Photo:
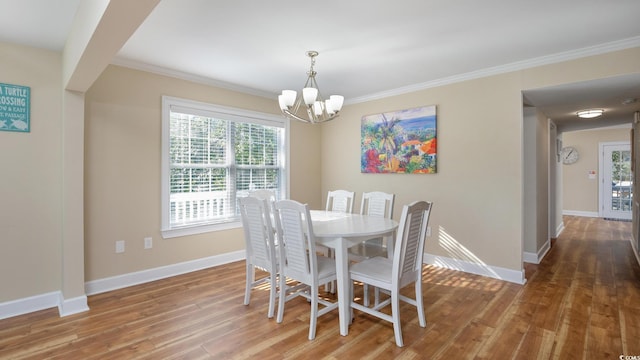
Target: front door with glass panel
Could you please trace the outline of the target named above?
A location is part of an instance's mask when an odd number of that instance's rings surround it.
[[[632,216],[632,201],[633,197],[632,188],[631,157],[631,152],[629,143],[601,143],[601,162],[602,166],[601,175],[601,201],[602,217],[606,218],[617,219],[630,220]]]

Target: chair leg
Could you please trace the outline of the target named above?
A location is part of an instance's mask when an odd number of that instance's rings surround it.
[[[324,291],[329,292],[327,293],[335,294],[336,292],[336,282],[334,281],[330,281],[325,283],[324,284]],[[327,257],[333,259],[337,258],[336,257],[332,248],[327,248],[323,251],[322,255]]]
[[[286,278],[284,275],[280,274],[279,279],[279,302],[278,306],[277,323],[282,323],[283,319],[284,311],[284,305],[286,298],[286,294],[287,290],[286,285]]]
[[[380,304],[380,289],[379,289],[376,287],[374,287],[373,290],[373,302],[375,306],[379,306],[377,305]]]
[[[380,291],[378,287],[374,287],[374,306],[377,307],[380,303]]]
[[[394,332],[396,343],[398,347],[403,347],[403,340],[402,336],[400,319],[399,306],[399,294],[397,290],[391,292],[391,296],[392,298],[391,302],[392,308],[392,316],[393,322]]]
[[[335,281],[328,282],[324,284],[325,288],[325,291],[335,295],[336,291],[336,281],[334,280]],[[326,250],[323,254],[324,256],[335,259],[335,253],[333,249],[331,248],[326,248]]]
[[[318,287],[312,285],[310,290],[311,296],[311,312],[310,321],[309,336],[309,340],[314,340],[316,333],[316,329],[318,314],[318,305],[319,307],[318,300],[319,295],[318,292]]]
[[[348,280],[350,281],[350,285],[349,289],[350,291],[348,299],[349,299],[349,311],[350,309],[349,316],[349,325],[351,325],[352,324],[354,319],[353,308],[350,303],[354,301],[354,283],[352,280]]]
[[[246,283],[245,290],[244,305],[249,305],[250,301],[250,296],[255,274],[254,273],[254,268],[252,264],[248,262],[246,262]]]
[[[325,291],[335,295],[336,292],[336,285],[335,281],[331,281],[324,284],[325,290]]]
[[[369,285],[365,283],[363,285],[363,302],[364,306],[369,306]]]
[[[415,296],[417,311],[418,311],[419,323],[422,328],[426,327],[426,323],[424,307],[422,293],[422,286],[421,281],[417,281],[415,282],[415,286],[416,298]]]
[[[387,240],[386,248],[387,250],[387,258],[392,259],[393,259],[394,244],[394,240],[393,237],[388,237]]]
[[[277,281],[275,272],[271,272],[269,276],[270,276],[270,288],[268,314],[268,318],[273,318],[274,316],[275,307],[276,295],[276,287]]]

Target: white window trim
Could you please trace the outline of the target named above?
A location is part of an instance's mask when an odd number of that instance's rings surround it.
[[[271,114],[207,103],[168,96],[162,96],[161,180],[161,232],[163,239],[193,235],[216,231],[238,228],[242,226],[240,221],[215,224],[196,225],[172,229],[169,227],[170,221],[170,175],[169,153],[170,131],[169,127],[170,112],[172,108],[179,111],[181,107],[188,112],[210,117],[218,117],[239,122],[247,122],[264,125],[284,128],[285,132],[283,148],[284,152],[282,181],[284,181],[283,188],[286,198],[289,197],[289,175],[288,165],[290,160],[289,149],[289,120],[281,116]]]

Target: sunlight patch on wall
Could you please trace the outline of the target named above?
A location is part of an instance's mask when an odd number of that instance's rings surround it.
[[[436,265],[455,270],[464,271],[470,270],[454,260],[460,260],[474,265],[474,267],[478,267],[479,272],[489,274],[493,277],[500,278],[499,274],[495,272],[492,268],[482,261],[481,259],[468,249],[457,241],[452,235],[448,233],[444,227],[440,226],[438,232],[438,242],[441,248],[446,251],[450,259],[439,257],[436,259],[435,264]]]

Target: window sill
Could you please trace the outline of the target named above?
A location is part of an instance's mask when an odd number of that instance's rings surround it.
[[[242,227],[242,223],[239,221],[235,222],[216,224],[194,226],[172,229],[161,230],[161,234],[164,239],[194,235],[225,230],[233,229]]]

